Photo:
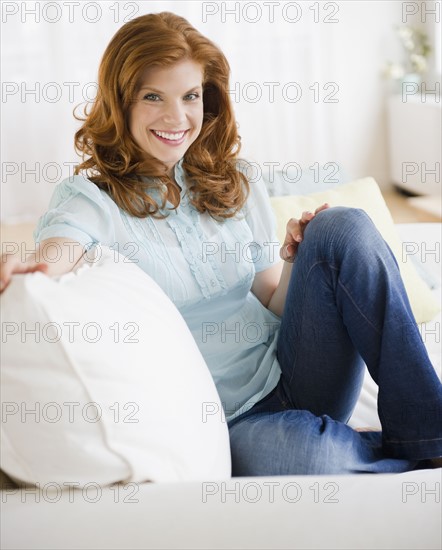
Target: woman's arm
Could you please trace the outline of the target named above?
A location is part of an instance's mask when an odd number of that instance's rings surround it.
[[[251,290],[264,306],[277,315],[281,317],[284,308],[285,300],[292,267],[291,263],[281,261],[277,264],[267,269],[256,274],[252,286]]]
[[[308,223],[321,211],[330,206],[326,203],[316,209],[314,213],[310,212],[303,212],[301,219],[299,220],[293,218],[288,221],[285,240],[280,250],[280,256],[284,261],[256,274],[252,285],[251,290],[264,306],[277,315],[282,316],[292,269],[298,247],[303,238],[304,231]]]
[[[83,259],[84,248],[80,243],[66,238],[51,238],[41,242],[36,248],[34,252],[23,257],[20,251],[14,254],[2,254],[0,261],[0,293],[4,290],[10,282],[12,275],[21,273],[21,274],[41,271],[50,276],[60,275],[70,271]]]

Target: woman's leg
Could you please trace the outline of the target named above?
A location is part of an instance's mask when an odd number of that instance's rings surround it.
[[[441,384],[429,359],[411,310],[395,259],[368,216],[361,209],[331,208],[318,214],[308,225],[294,265],[278,341],[278,357],[282,371],[282,384],[292,408],[309,411],[316,415],[329,415],[335,420],[346,422],[350,416],[359,394],[363,373],[362,357],[379,388],[378,409],[383,430],[382,447],[387,456],[415,460],[437,457],[442,454]]]
[[[318,417],[308,411],[289,409],[280,383],[274,392],[247,412],[229,423],[229,429],[232,459],[232,476],[308,475],[335,475],[359,473],[397,473],[412,470],[417,466],[417,462],[386,457],[382,449],[382,438],[380,432],[368,432],[358,433],[344,423],[336,421],[325,415]]]

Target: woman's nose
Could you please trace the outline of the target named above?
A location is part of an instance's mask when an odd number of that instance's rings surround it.
[[[174,102],[167,105],[163,118],[166,123],[178,125],[185,121],[185,114],[184,105],[180,102]]]

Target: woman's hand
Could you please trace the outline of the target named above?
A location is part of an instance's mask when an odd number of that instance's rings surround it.
[[[20,252],[13,254],[3,254],[0,259],[0,293],[4,290],[10,282],[12,275],[17,274],[31,273],[37,271],[48,272],[48,266],[46,262],[42,261],[37,261],[36,254],[34,253],[29,255],[25,261],[22,261]]]
[[[0,293],[4,290],[10,282],[12,275],[30,273],[38,271],[42,272],[49,276],[57,276],[71,271],[84,261],[84,256],[85,248],[78,242],[62,237],[54,237],[43,241],[39,244],[35,252],[27,255],[25,260],[22,259],[20,252],[2,255],[0,259]],[[47,249],[56,247],[57,257],[51,260],[53,253],[49,254]]]
[[[299,244],[302,242],[305,229],[309,222],[320,212],[330,207],[327,202],[317,208],[314,213],[307,211],[303,212],[301,219],[292,218],[288,221],[286,229],[286,236],[283,244],[280,250],[280,258],[287,262],[293,263],[296,255]]]

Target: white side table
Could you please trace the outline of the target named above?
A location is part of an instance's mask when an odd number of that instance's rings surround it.
[[[416,93],[415,95],[404,97],[400,94],[389,97],[388,108],[390,167],[390,172],[392,183],[404,190],[414,194],[434,197],[436,201],[440,204],[441,188],[441,161],[442,106],[441,99],[429,94]]]

